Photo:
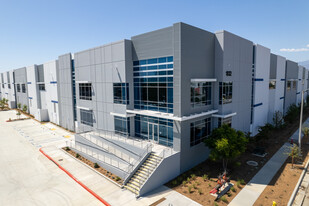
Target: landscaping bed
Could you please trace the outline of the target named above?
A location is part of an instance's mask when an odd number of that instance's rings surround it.
[[[76,158],[83,162],[94,169],[102,174],[106,177],[115,182],[118,184],[122,184],[123,180],[119,177],[117,175],[113,174],[110,172],[101,167],[96,163],[94,163],[86,158],[84,157],[72,150],[67,147],[62,148],[62,149],[71,155],[75,158]]]
[[[166,184],[169,187],[197,202],[203,205],[227,205],[240,191],[244,187],[239,183],[241,182],[245,184],[252,179],[255,175],[266,163],[288,140],[298,128],[299,124],[299,119],[289,123],[287,122],[284,128],[270,131],[270,139],[265,139],[262,146],[264,147],[267,154],[265,157],[258,157],[251,154],[256,147],[256,142],[249,142],[246,152],[244,153],[228,166],[228,175],[231,179],[231,182],[234,183],[235,192],[230,191],[230,196],[225,195],[223,199],[225,201],[219,200],[214,203],[215,198],[209,194],[209,191],[213,189],[216,184],[216,181],[219,174],[222,174],[223,171],[221,162],[214,162],[208,159],[195,167],[177,177]],[[292,192],[298,180],[299,174],[291,175],[294,178],[286,179],[290,181],[291,188]],[[309,109],[307,106],[304,110],[304,115],[303,120],[305,121],[309,116]],[[256,161],[259,165],[255,167],[246,164],[247,161]],[[202,180],[205,174],[211,179],[208,180]],[[284,190],[283,186],[272,189],[275,190]],[[191,180],[191,175],[194,175],[196,180]],[[190,180],[187,184],[183,184],[183,181],[187,181]],[[189,190],[189,186],[192,187],[190,193]],[[193,188],[193,184],[195,184],[195,189]],[[237,180],[239,186],[237,188]],[[280,176],[280,171],[278,173]]]
[[[279,171],[274,177],[255,203],[254,205],[257,206],[272,205],[273,200],[279,205],[287,205],[288,202],[293,192],[303,170],[309,158],[308,154],[309,146],[306,142],[308,142],[309,138],[307,137],[303,138],[302,151],[302,158],[295,164],[294,162],[294,170],[292,167],[291,158],[288,158],[286,162],[282,166]]]

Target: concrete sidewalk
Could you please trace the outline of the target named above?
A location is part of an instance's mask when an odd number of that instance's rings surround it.
[[[241,206],[245,205],[248,206],[253,205],[258,198],[281,167],[284,163],[288,157],[287,152],[289,152],[289,147],[292,145],[289,143],[285,143],[273,156],[263,167],[250,181],[241,191],[230,203],[229,205],[232,206]],[[294,142],[298,142],[298,133],[299,129],[289,138],[294,140]],[[303,127],[308,126],[309,122],[309,118],[303,123]]]
[[[40,205],[81,205],[86,206],[103,205],[98,200],[83,188],[60,169],[51,161],[39,152],[39,147],[73,175],[102,198],[112,205],[132,205],[140,206],[149,205],[163,198],[166,199],[158,205],[197,206],[201,204],[199,204],[175,191],[163,186],[144,197],[136,199],[134,194],[127,190],[122,189],[96,172],[58,148],[66,146],[66,141],[72,140],[73,135],[65,130],[50,123],[42,124],[31,119],[7,123],[6,120],[10,118],[16,118],[15,111],[0,112],[0,138],[1,142],[0,147],[0,205],[21,205],[25,206]]]
[[[90,168],[74,158],[62,150],[55,147],[46,147],[42,150],[47,154],[79,180],[97,194],[110,204],[120,206],[125,205],[140,206],[149,205],[165,197],[165,200],[158,205],[196,206],[201,205],[175,191],[170,189],[166,186],[162,186],[144,197],[136,199],[135,194],[125,189],[121,189],[119,185],[117,185],[106,178],[102,175],[96,172]]]

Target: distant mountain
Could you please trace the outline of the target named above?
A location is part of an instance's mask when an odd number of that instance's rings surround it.
[[[306,61],[300,62],[299,63],[299,64],[307,68],[308,70],[309,68],[309,60]]]

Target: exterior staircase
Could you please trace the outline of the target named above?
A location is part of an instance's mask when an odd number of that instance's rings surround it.
[[[133,175],[128,182],[124,187],[132,192],[138,196],[139,196],[139,193],[140,189],[152,173],[156,168],[161,161],[162,159],[162,157],[160,157],[152,152],[151,153],[149,156]]]

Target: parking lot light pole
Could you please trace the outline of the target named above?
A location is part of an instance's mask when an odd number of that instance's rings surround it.
[[[302,126],[303,110],[303,103],[304,105],[303,101],[304,103],[303,97],[304,99],[304,92],[307,92],[309,89],[305,89],[307,90],[303,90],[301,94],[301,105],[300,118],[299,133],[299,141],[298,139],[299,143],[298,141],[299,145],[299,153],[301,150],[301,140]]]

